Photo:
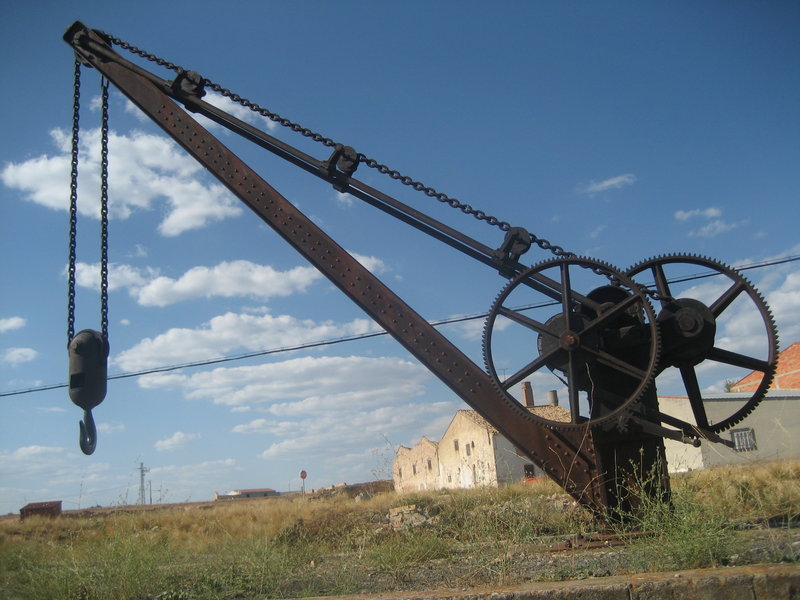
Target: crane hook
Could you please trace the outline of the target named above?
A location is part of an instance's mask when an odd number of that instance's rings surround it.
[[[80,433],[79,444],[83,453],[89,455],[94,452],[97,441],[97,433],[91,410],[102,402],[105,397],[107,388],[107,362],[109,351],[109,344],[104,335],[98,331],[86,329],[77,333],[68,346],[69,364],[69,395],[73,403],[84,410],[84,419],[80,423]]]
[[[95,423],[92,415],[91,410],[85,410],[83,420],[79,422],[79,427],[80,431],[79,438],[79,445],[83,453],[90,456],[95,450],[97,442],[97,433]]]

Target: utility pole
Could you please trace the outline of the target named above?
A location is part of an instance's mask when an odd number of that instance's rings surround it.
[[[145,468],[143,462],[140,462],[140,468],[139,466],[140,473],[139,502],[140,506],[145,504],[145,473],[149,472],[150,468]]]

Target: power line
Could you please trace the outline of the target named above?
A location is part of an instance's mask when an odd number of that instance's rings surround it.
[[[107,380],[114,380],[131,378],[183,369],[207,366],[269,355],[334,345],[347,342],[357,341],[387,335],[385,330],[377,331],[332,339],[309,342],[292,346],[287,346],[229,356],[158,367],[131,372],[110,375]],[[734,267],[738,271],[742,271],[768,267],[799,261],[800,255]],[[428,322],[435,327],[485,318],[489,311]],[[63,388],[67,387],[68,383],[59,383],[0,393],[0,397],[12,396]],[[670,283],[685,282],[719,275],[718,272],[704,272],[669,280]],[[519,310],[543,307],[558,302],[546,302],[541,304],[523,307]]]

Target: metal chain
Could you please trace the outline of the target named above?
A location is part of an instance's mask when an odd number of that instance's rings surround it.
[[[101,138],[101,265],[101,331],[104,338],[108,341],[108,135],[109,131],[108,116],[108,89],[109,83],[107,79],[101,78],[102,111]]]
[[[361,153],[357,153],[358,161],[407,186],[477,219],[506,232],[512,228],[510,224],[449,196]],[[232,101],[304,136],[331,148],[342,145],[331,139],[287,119],[255,103],[208,79],[202,78],[203,85],[228,98]],[[103,35],[113,43],[149,61],[179,73],[185,71],[182,67],[139,48],[103,31]],[[551,253],[557,257],[576,257],[574,253],[567,251],[563,248],[533,234],[529,234],[531,243],[543,250]],[[659,293],[641,286],[646,294],[656,300],[660,299]],[[613,285],[616,279],[613,275],[607,275]]]
[[[413,189],[463,212],[502,230],[507,231],[511,228],[510,224],[434,189],[359,152],[358,161]],[[203,78],[203,85],[240,105],[329,148],[340,146],[334,140],[279,115],[255,103],[208,79]],[[104,36],[118,46],[149,61],[179,73],[184,72],[183,68],[154,54],[145,51],[112,35],[103,32]],[[531,234],[531,242],[557,256],[572,256],[572,254],[542,238]]]
[[[70,218],[69,241],[68,288],[67,343],[69,344],[74,336],[75,304],[76,253],[77,219],[78,162],[79,138],[80,88],[81,62],[76,57],[74,65],[71,156],[70,187]]]

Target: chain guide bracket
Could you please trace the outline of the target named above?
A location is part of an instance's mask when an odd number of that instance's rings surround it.
[[[657,319],[662,341],[662,354],[657,376],[661,391],[671,396],[686,397],[681,401],[662,402],[659,410],[646,415],[652,421],[673,427],[688,437],[706,439],[731,446],[731,441],[720,438],[718,434],[734,426],[752,412],[765,396],[774,376],[778,353],[778,334],[770,310],[756,288],[736,270],[716,260],[691,254],[671,254],[645,260],[627,270],[627,275],[655,288],[660,306]],[[702,372],[706,379],[713,375],[717,382],[707,392],[701,389],[698,376]],[[738,382],[742,391],[735,395],[727,394],[725,403],[716,402],[712,395],[734,390]],[[706,281],[698,284],[698,277]]]
[[[484,327],[483,350],[487,371],[503,398],[525,418],[555,429],[571,429],[601,425],[613,428],[625,427],[635,402],[651,385],[657,370],[660,340],[654,311],[647,297],[633,281],[614,267],[593,259],[571,256],[565,256],[540,263],[517,275],[500,293],[489,311]],[[553,402],[553,396],[565,394],[567,399],[566,409]],[[537,404],[530,396],[531,391],[534,398],[549,396],[549,405]]]

